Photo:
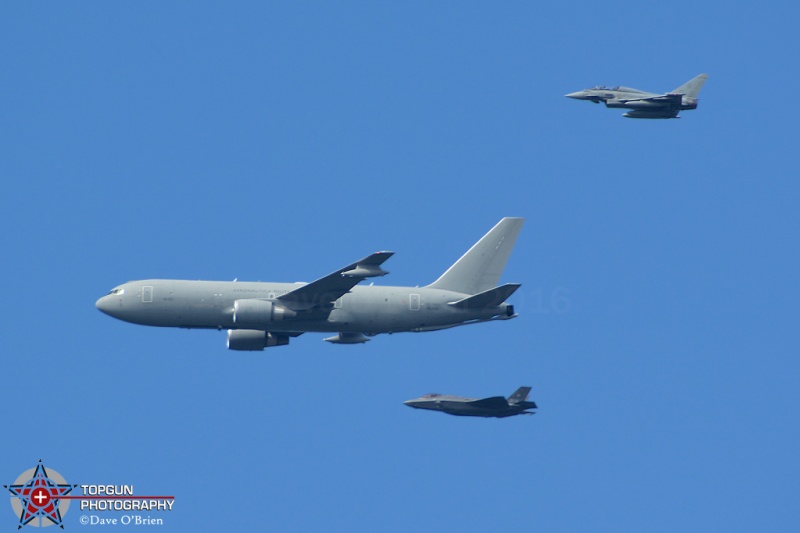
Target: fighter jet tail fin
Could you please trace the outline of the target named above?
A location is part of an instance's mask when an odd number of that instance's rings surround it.
[[[524,219],[511,217],[506,217],[499,222],[442,275],[427,287],[474,295],[496,287],[521,229]]]
[[[531,390],[531,387],[524,386],[517,389],[508,399],[509,404],[520,403],[518,402],[526,401],[528,397]]]
[[[708,78],[708,74],[701,74],[672,91],[671,94],[681,94],[690,98],[694,98],[696,99],[703,85]]]

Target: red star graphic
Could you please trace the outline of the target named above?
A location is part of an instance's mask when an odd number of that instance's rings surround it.
[[[59,508],[59,498],[69,493],[75,486],[58,484],[48,478],[46,468],[39,462],[32,478],[24,484],[6,486],[12,495],[19,497],[23,508],[18,529],[27,524],[37,517],[46,518],[63,529],[62,519]]]

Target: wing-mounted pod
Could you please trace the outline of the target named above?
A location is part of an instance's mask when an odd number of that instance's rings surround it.
[[[268,300],[248,299],[241,299],[234,302],[233,322],[238,326],[261,326],[272,322],[281,321],[288,318],[295,318],[296,312],[292,310]]]
[[[384,251],[373,254],[356,263],[354,268],[341,272],[341,276],[358,278],[379,277],[390,273],[382,269],[380,265],[393,255],[393,252],[388,252]]]
[[[343,272],[342,275],[349,277],[358,277],[362,278],[383,276],[389,273],[377,265],[360,265],[354,269]]]
[[[384,275],[388,273],[379,266],[394,254],[393,252],[383,251],[374,253],[358,261],[348,265],[328,275],[300,287],[278,297],[275,303],[297,312],[305,311],[314,308],[329,310],[333,307],[333,302],[348,292],[365,278]]]

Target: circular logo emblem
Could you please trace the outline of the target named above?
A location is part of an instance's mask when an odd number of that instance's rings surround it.
[[[11,505],[16,515],[20,518],[19,527],[27,525],[35,527],[62,526],[62,520],[70,505],[70,500],[61,498],[69,493],[75,487],[69,484],[59,473],[52,469],[45,469],[44,465],[40,462],[37,466],[22,473],[13,484],[5,487],[12,493]]]

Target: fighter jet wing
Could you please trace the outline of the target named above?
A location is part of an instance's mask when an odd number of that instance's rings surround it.
[[[508,408],[508,403],[505,397],[499,396],[496,397],[492,397],[476,400],[469,402],[471,406],[472,405],[478,407],[493,409]]]
[[[379,266],[395,253],[386,250],[372,254],[360,260],[346,266],[330,274],[282,295],[276,299],[284,306],[295,311],[303,311],[319,306],[330,305],[364,279],[368,277],[382,276],[388,273]]]
[[[648,101],[656,103],[679,105],[682,101],[683,95],[679,94],[674,94],[670,93],[670,94],[659,95],[640,98],[626,100],[626,102],[644,101]]]

